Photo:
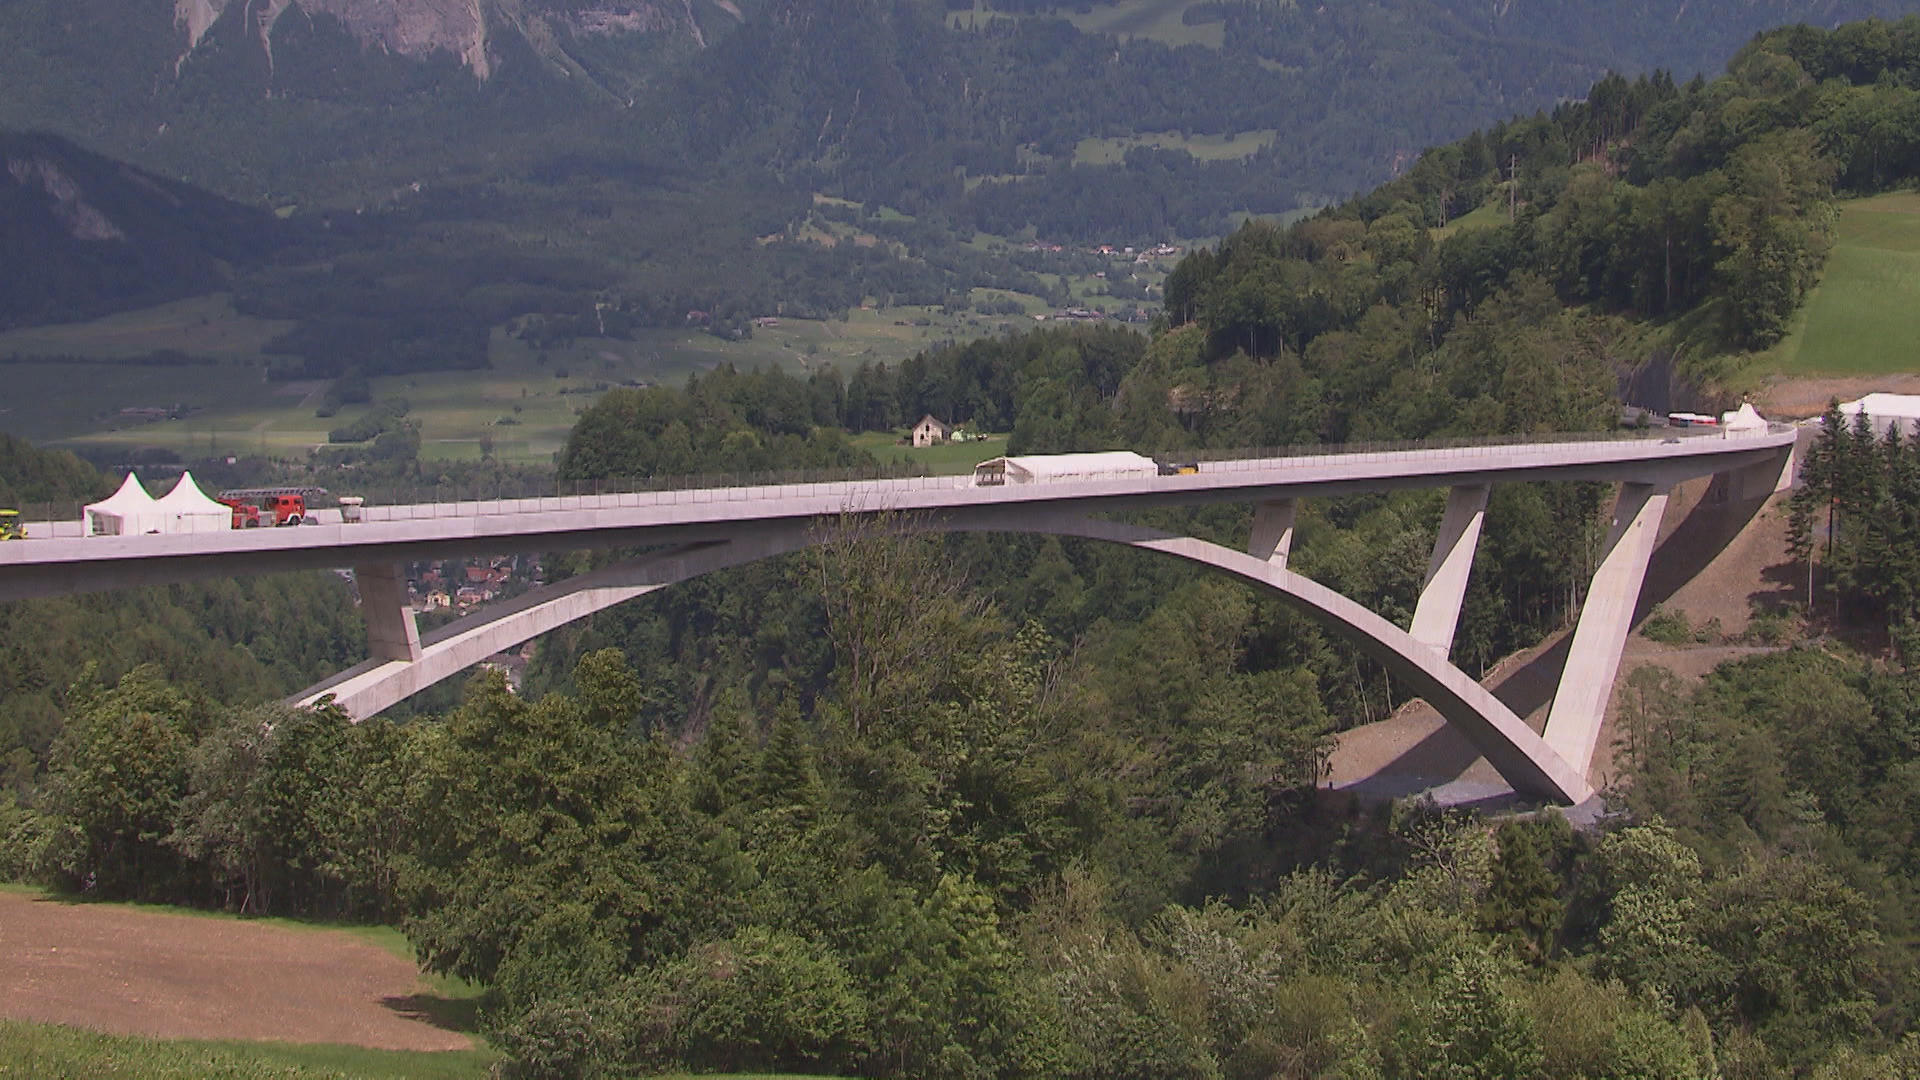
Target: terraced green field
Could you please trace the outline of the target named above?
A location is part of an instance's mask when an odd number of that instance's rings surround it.
[[[1792,332],[1762,360],[1766,367],[1785,375],[1870,375],[1920,371],[1920,194],[1907,191],[1844,203],[1837,225],[1835,242],[1819,286],[1812,292]]]

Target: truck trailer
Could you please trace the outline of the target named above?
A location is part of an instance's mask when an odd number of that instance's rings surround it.
[[[1111,479],[1132,479],[1154,477],[1162,474],[1161,466],[1151,458],[1127,451],[999,457],[983,462],[975,467],[971,486],[984,487],[1053,482],[1081,482]]]

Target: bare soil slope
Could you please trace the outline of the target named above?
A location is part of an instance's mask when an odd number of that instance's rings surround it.
[[[18,893],[0,892],[0,1016],[150,1037],[346,1044],[381,1049],[429,1051],[470,1049],[468,1036],[433,1026],[426,1018],[419,977],[411,963],[348,934],[102,905],[71,904]]]

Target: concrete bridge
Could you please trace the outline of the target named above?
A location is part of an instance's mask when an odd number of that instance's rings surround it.
[[[692,577],[805,548],[829,538],[833,522],[897,515],[923,531],[1047,533],[1122,544],[1195,562],[1263,587],[1367,653],[1431,704],[1523,795],[1576,804],[1594,794],[1588,778],[1612,684],[1671,486],[1693,478],[1722,475],[1737,498],[1755,498],[1786,486],[1795,430],[1779,425],[1739,434],[1581,437],[1364,452],[1331,447],[1309,455],[1208,462],[1189,475],[1093,479],[982,487],[956,477],[785,484],[370,507],[364,521],[206,534],[43,539],[0,544],[0,601],[235,575],[352,566],[368,628],[371,659],[294,697],[302,705],[330,696],[355,717],[369,716],[494,654],[593,613]],[[1448,659],[1492,483],[1590,480],[1620,485],[1611,524],[1543,731],[1538,732]],[[1403,628],[1287,568],[1296,508],[1303,498],[1426,487],[1448,488],[1447,505],[1411,625]],[[409,609],[402,564],[423,559],[614,547],[654,549],[644,556],[531,591],[422,636]],[[1246,552],[1093,516],[1152,507],[1250,501],[1256,510]]]

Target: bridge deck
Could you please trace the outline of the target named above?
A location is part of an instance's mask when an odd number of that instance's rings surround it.
[[[0,544],[0,600],[100,590],[213,576],[335,567],[426,558],[586,547],[639,546],[721,539],[758,524],[854,513],[897,512],[948,515],[1006,514],[1024,508],[1104,512],[1151,506],[1316,497],[1402,488],[1549,480],[1672,482],[1758,463],[1792,445],[1796,432],[1779,424],[1763,432],[1678,437],[1663,431],[1644,436],[1209,461],[1193,474],[974,487],[969,476],[764,485],[366,507],[360,524],[331,521],[297,527],[194,534],[82,537],[57,535]]]

